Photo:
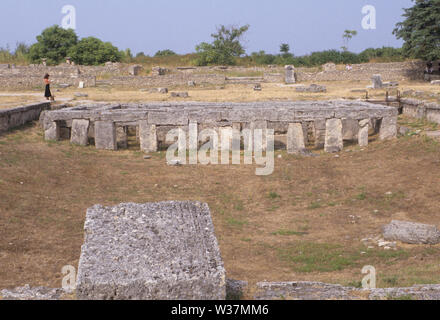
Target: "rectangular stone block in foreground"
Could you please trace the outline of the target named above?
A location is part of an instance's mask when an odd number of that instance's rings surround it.
[[[79,300],[222,300],[226,299],[225,278],[225,271],[221,257],[208,205],[197,202],[171,202],[136,204],[131,203],[121,204],[115,207],[105,207],[98,205],[88,209],[85,224],[85,239],[79,263],[76,294]]]

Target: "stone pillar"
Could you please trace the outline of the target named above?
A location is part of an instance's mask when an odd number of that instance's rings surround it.
[[[289,123],[287,137],[287,150],[289,154],[299,154],[305,151],[305,142],[304,138],[303,127],[301,123]]]
[[[198,123],[196,122],[191,122],[189,123],[188,132],[188,140],[189,160],[189,164],[194,165],[196,165],[198,162],[197,158],[198,154],[198,146],[199,148],[198,141],[199,143],[198,134]]]
[[[380,74],[374,74],[372,78],[372,88],[375,89],[379,89],[383,87],[383,83]]]
[[[74,119],[72,122],[71,132],[71,136],[70,143],[84,146],[88,145],[88,136],[89,124],[90,124],[89,120],[83,119]]]
[[[391,116],[389,117],[384,117],[381,122],[380,126],[380,130],[379,134],[380,140],[392,139],[397,137],[397,117],[393,117]]]
[[[326,120],[325,119],[321,119],[319,120],[315,120],[314,123],[314,131],[315,147],[318,148],[324,148],[325,142],[326,122]]]
[[[54,121],[50,123],[50,125],[46,128],[45,133],[45,140],[52,141],[56,141],[60,140],[60,133],[61,135],[60,125],[55,121]]]
[[[326,121],[325,147],[324,145],[324,147],[325,151],[331,153],[338,152],[342,151],[343,147],[342,124],[342,123],[341,119],[330,119]]]
[[[250,123],[250,127],[254,141],[254,150],[258,150],[260,147],[262,151],[265,151],[267,147],[267,121],[254,121]],[[261,146],[256,144],[255,137],[255,129],[261,129],[262,131],[262,137]]]
[[[296,83],[295,74],[295,67],[292,65],[286,65],[285,68],[285,80],[286,84],[292,84]]]
[[[95,121],[95,145],[97,149],[113,150],[117,150],[116,128],[113,121]]]
[[[365,119],[360,121],[359,122],[359,126],[360,128],[358,134],[358,142],[360,147],[364,147],[368,145],[369,141],[368,142],[369,136],[369,124],[370,120],[369,119]]]
[[[148,124],[148,120],[142,120],[140,121],[139,122],[139,134],[141,150],[147,153],[153,152],[157,152],[158,150],[157,134],[156,125],[154,125]]]

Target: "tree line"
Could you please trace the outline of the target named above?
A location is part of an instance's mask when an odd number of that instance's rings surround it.
[[[402,61],[406,59],[419,59],[432,61],[440,58],[440,4],[440,0],[413,0],[415,3],[413,7],[404,10],[404,21],[397,24],[393,32],[398,39],[402,39],[404,43],[402,48],[383,47],[379,48],[369,48],[358,54],[348,51],[348,42],[357,35],[357,30],[345,30],[343,35],[344,45],[340,50],[328,50],[317,52],[302,56],[294,56],[288,43],[281,43],[279,54],[270,54],[263,51],[256,52],[246,55],[245,49],[242,44],[242,39],[251,26],[226,26],[222,25],[211,35],[212,42],[202,42],[196,46],[196,52],[190,63],[198,66],[217,65],[290,65],[310,67],[317,66],[330,62],[338,64],[351,64],[368,62],[372,60],[383,61]],[[66,57],[70,57],[75,63],[83,65],[99,65],[109,61],[114,62],[141,62],[150,57],[141,52],[134,57],[129,49],[125,50],[120,50],[109,42],[104,42],[94,37],[88,37],[79,39],[74,30],[67,30],[55,25],[44,30],[37,38],[37,42],[30,47],[20,42],[17,46],[15,52],[11,53],[9,48],[0,49],[0,62],[17,61],[35,63],[40,63],[42,58],[46,58],[49,65],[56,65],[63,61]],[[157,51],[154,57],[158,58],[177,57],[176,53],[169,49]]]

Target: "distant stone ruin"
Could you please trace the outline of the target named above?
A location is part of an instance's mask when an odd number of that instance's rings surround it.
[[[343,147],[343,140],[358,139],[360,145],[364,146],[368,144],[369,129],[373,128],[382,140],[397,137],[397,108],[356,101],[335,100],[335,101],[228,103],[208,103],[196,102],[133,104],[104,104],[86,105],[52,111],[43,111],[40,120],[43,126],[46,140],[70,139],[73,144],[86,145],[93,139],[97,149],[117,150],[119,144],[125,145],[127,140],[127,127],[134,127],[138,133],[141,150],[145,152],[156,152],[161,144],[165,144],[165,135],[171,129],[180,128],[188,132],[189,127],[199,132],[210,127],[216,130],[229,128],[241,131],[246,128],[259,129],[273,129],[276,134],[287,135],[287,149],[293,153],[303,150],[309,143],[309,130],[316,148],[323,148],[328,152],[340,152]],[[345,127],[349,122],[351,134]]]
[[[224,300],[226,296],[226,277],[208,205],[197,202],[171,202],[139,204],[128,203],[112,207],[95,206],[87,210],[85,225],[85,238],[80,257],[76,290],[76,295],[79,300]]]

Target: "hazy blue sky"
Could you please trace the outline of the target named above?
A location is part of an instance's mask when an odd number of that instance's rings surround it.
[[[171,49],[179,53],[193,52],[196,44],[205,41],[210,41],[210,35],[219,24],[233,25],[250,24],[251,27],[245,38],[245,46],[248,53],[261,50],[272,53],[278,53],[280,43],[289,43],[295,54],[300,55],[314,51],[333,48],[338,49],[343,45],[342,36],[345,29],[354,29],[360,33],[349,44],[349,50],[357,52],[369,47],[400,46],[401,42],[396,40],[392,32],[396,23],[402,20],[403,9],[412,6],[412,0],[124,0],[0,0],[0,48],[8,45],[14,49],[16,42],[23,41],[29,44],[35,42],[35,38],[46,27],[61,23],[63,16],[61,12],[62,7],[69,4],[76,6],[77,22],[77,32],[80,37],[95,36],[106,41],[110,41],[121,49],[131,48],[133,53],[143,51],[147,54],[154,54],[157,50]],[[374,5],[377,11],[377,30],[362,30],[361,23],[363,16],[361,10],[364,5]]]

